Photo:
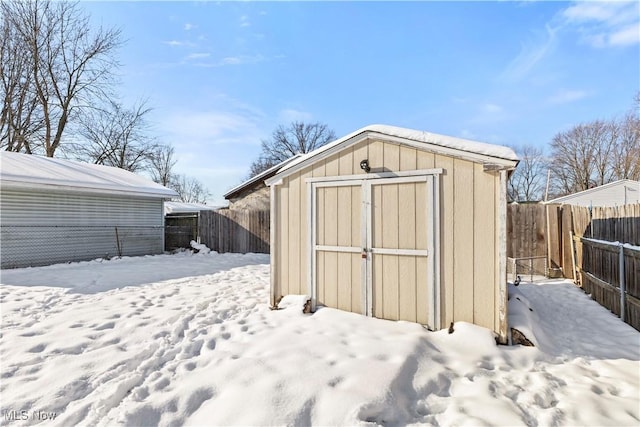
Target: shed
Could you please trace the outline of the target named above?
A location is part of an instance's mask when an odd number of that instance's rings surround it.
[[[624,179],[609,183],[582,191],[553,199],[546,202],[548,204],[565,204],[582,206],[587,207],[609,207],[640,203],[640,181],[636,181],[628,179]]]
[[[448,326],[453,321],[467,321],[489,328],[497,333],[501,342],[507,341],[506,228],[506,186],[509,172],[519,163],[516,154],[509,148],[426,132],[381,125],[370,125],[292,161],[267,181],[271,192],[271,300],[274,305],[280,297],[289,294],[309,294],[313,310],[320,305],[386,319],[416,322],[435,330]]]
[[[223,197],[229,201],[229,209],[236,210],[244,209],[253,210],[269,210],[270,206],[269,198],[270,194],[265,181],[275,175],[282,167],[301,156],[301,154],[297,154],[269,168],[229,190]]]
[[[162,253],[164,249],[164,200],[176,196],[175,192],[148,179],[122,169],[67,160],[8,152],[0,152],[0,252],[1,268],[8,268],[44,265],[63,262],[87,260],[103,257],[144,255]]]

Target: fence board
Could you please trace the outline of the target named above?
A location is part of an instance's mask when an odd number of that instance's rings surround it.
[[[199,237],[201,242],[211,249],[221,253],[229,252],[242,253],[252,252],[257,253],[269,253],[269,237],[270,215],[269,211],[241,210],[234,210],[223,209],[215,211],[200,211]]]

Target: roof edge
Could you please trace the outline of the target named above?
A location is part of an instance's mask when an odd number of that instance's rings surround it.
[[[616,181],[610,182],[602,185],[577,192],[558,197],[544,202],[542,203],[548,204],[552,204],[563,203],[563,201],[574,197],[578,197],[592,193],[596,191],[604,189],[618,185],[627,183],[635,185],[640,187],[640,181],[636,181],[631,179],[622,179]]]
[[[266,184],[270,185],[291,174],[310,165],[316,157],[324,158],[334,154],[349,146],[360,142],[371,137],[380,137],[391,142],[404,143],[419,149],[428,149],[445,154],[454,155],[478,162],[487,162],[494,161],[506,167],[514,167],[520,162],[514,151],[507,147],[427,132],[381,125],[370,125],[355,131],[307,154],[283,167],[272,177],[266,180]],[[485,153],[461,149],[462,145],[467,145],[482,148]],[[509,155],[502,156],[490,153],[492,148]],[[440,138],[440,143],[436,142]]]
[[[228,201],[235,193],[239,193],[246,188],[262,180],[265,180],[276,174],[281,169],[285,166],[303,155],[301,152],[275,165],[255,176],[234,187],[227,191],[223,196]]]

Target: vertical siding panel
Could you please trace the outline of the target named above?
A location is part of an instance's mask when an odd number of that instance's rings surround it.
[[[405,146],[400,146],[400,152],[399,171],[405,171],[414,170],[416,169],[417,155],[417,149]]]
[[[337,223],[337,242],[338,246],[351,246],[352,222],[352,194],[351,187],[337,187],[337,207],[336,211]],[[347,253],[342,253],[338,255],[338,308],[348,310],[351,308],[351,296],[352,292],[351,273],[351,256]]]
[[[350,245],[356,247],[362,247],[362,210],[364,207],[362,204],[362,195],[360,186],[354,186],[350,188],[352,204],[351,215],[351,234]],[[362,310],[361,300],[362,280],[361,273],[362,259],[360,254],[351,254],[352,288],[352,293],[351,297],[352,305],[352,311],[360,313]]]
[[[384,144],[380,141],[371,141],[368,146],[368,158],[370,167],[373,172],[380,172],[384,171],[384,150],[383,152]]]
[[[384,166],[386,170],[391,171],[398,171],[400,168],[400,146],[395,144],[385,143],[383,148],[384,162]]]
[[[474,228],[474,249],[473,266],[474,274],[473,281],[474,289],[473,293],[474,307],[474,323],[492,329],[494,325],[494,313],[495,297],[494,292],[495,280],[494,276],[495,232],[495,200],[493,180],[495,175],[484,172],[482,164],[476,163],[474,167],[473,193],[474,205],[474,216],[476,220]]]
[[[454,262],[455,251],[454,246],[455,242],[454,237],[454,212],[455,208],[454,201],[454,179],[455,171],[453,167],[453,161],[452,157],[439,156],[435,157],[433,167],[441,167],[444,173],[439,177],[440,181],[440,216],[441,234],[440,238],[441,280],[441,306],[442,310],[441,325],[445,327],[449,325],[454,320],[454,287],[455,279]]]
[[[416,249],[416,235],[420,232],[416,223],[416,217],[417,209],[422,209],[416,205],[416,184],[412,183],[398,184],[399,222],[399,247],[402,249]],[[416,275],[416,259],[412,256],[403,256],[399,258],[399,316],[401,320],[416,321],[417,317],[417,307],[418,299]],[[414,160],[413,165],[415,169],[415,161]],[[413,161],[415,158],[415,151],[414,154]]]
[[[382,247],[386,249],[398,249],[399,225],[399,212],[398,189],[398,185],[382,185],[382,215],[381,219],[382,225]],[[399,311],[399,273],[398,256],[390,255],[383,256],[384,262],[383,276],[384,286],[384,301],[383,306],[384,318],[391,319],[398,319]],[[387,153],[385,148],[385,161],[387,158]]]
[[[300,245],[301,239],[300,219],[301,215],[300,206],[301,201],[300,192],[300,184],[299,175],[297,173],[289,177],[289,197],[288,214],[289,222],[288,226],[289,232],[288,262],[289,294],[299,294],[307,292],[301,292],[300,285],[300,264],[299,262],[301,249]]]
[[[454,164],[455,173],[454,180],[454,227],[455,231],[454,240],[455,254],[453,258],[455,274],[454,299],[454,317],[456,321],[465,321],[473,323],[474,281],[473,273],[474,259],[474,208],[473,197],[470,190],[474,188],[474,164],[468,161],[455,159]]]
[[[352,303],[351,299],[352,291],[352,286],[351,279],[352,275],[351,260],[351,253],[337,253],[337,282],[338,286],[337,293],[337,308],[344,310],[351,310]]]
[[[353,147],[345,149],[340,155],[339,160],[339,169],[338,173],[342,176],[347,175],[353,175]]]
[[[368,149],[369,143],[368,141],[364,141],[354,146],[352,160],[352,174],[361,174],[365,173],[360,167],[360,163],[361,161],[369,158],[369,154]],[[371,166],[371,159],[370,164]]]
[[[335,156],[326,160],[325,165],[325,176],[331,177],[340,175],[339,174],[340,157]]]
[[[351,311],[358,313],[362,313],[361,294],[362,279],[361,276],[361,268],[360,268],[362,260],[360,254],[350,254],[351,258],[351,281],[352,285],[351,290],[352,290],[351,301]]]
[[[435,167],[435,157],[434,153],[430,153],[422,150],[417,150],[416,156],[417,154],[416,169],[429,169]]]

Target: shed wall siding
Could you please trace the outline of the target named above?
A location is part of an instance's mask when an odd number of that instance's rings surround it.
[[[436,168],[441,168],[445,171],[440,177],[441,234],[440,238],[441,282],[441,325],[447,325],[452,321],[468,321],[498,331],[498,324],[496,290],[498,286],[494,255],[498,252],[498,223],[492,219],[496,216],[499,193],[499,174],[483,172],[482,164],[378,140],[367,140],[347,148],[333,156],[318,161],[306,168],[284,179],[282,185],[275,187],[278,195],[277,260],[274,266],[276,296],[291,294],[309,294],[307,287],[310,261],[308,242],[309,225],[307,218],[308,201],[306,177],[319,177],[358,175],[363,173],[360,167],[360,161],[367,158],[373,172],[389,172]],[[321,251],[318,255],[318,263],[326,262]],[[319,197],[325,197],[331,192],[322,192]],[[322,205],[326,201],[319,199],[317,204]]]
[[[3,189],[0,201],[0,255],[2,268],[44,265],[60,262],[88,260],[106,256],[116,256],[120,254],[130,256],[162,253],[164,238],[163,200],[156,198],[142,198],[99,195],[70,194],[61,192],[30,192]]]

